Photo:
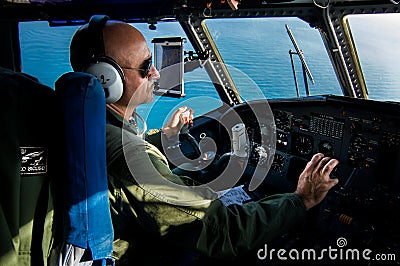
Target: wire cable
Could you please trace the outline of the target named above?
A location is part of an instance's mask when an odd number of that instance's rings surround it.
[[[317,3],[316,0],[313,0],[314,5],[322,9],[326,9],[329,5],[330,4],[330,0],[328,0],[326,4],[324,6],[320,4]],[[393,1],[395,0],[390,0]]]

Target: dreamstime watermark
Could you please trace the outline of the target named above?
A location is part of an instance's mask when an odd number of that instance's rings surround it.
[[[328,246],[330,247],[319,250],[313,249],[312,248],[299,250],[294,248],[289,250],[283,249],[269,249],[267,244],[262,248],[257,251],[257,256],[259,260],[270,260],[272,261],[277,259],[283,261],[291,260],[296,261],[324,261],[328,260],[353,261],[392,261],[390,262],[396,261],[396,254],[392,253],[375,253],[370,249],[366,248],[361,250],[356,248],[346,248],[347,244],[347,239],[343,237],[339,237],[336,242],[336,247]]]
[[[259,161],[253,172],[249,185],[249,190],[254,190],[262,183],[268,172],[274,158],[276,141],[276,128],[272,112],[267,100],[255,82],[245,74],[236,69],[237,74],[241,74],[241,80],[248,80],[247,88],[253,90],[257,95],[261,95],[265,98],[252,102],[246,102],[245,110],[251,111],[246,113],[246,119],[250,119],[259,132],[254,132],[257,136],[257,143],[249,143],[246,129],[243,131],[248,144],[243,143],[242,150],[246,150],[246,156],[236,156],[232,153],[223,154],[224,161],[220,166],[224,168],[219,175],[214,177],[210,182],[200,185],[183,185],[172,182],[164,177],[152,160],[153,156],[158,151],[145,152],[148,144],[135,138],[132,134],[128,124],[123,124],[122,137],[124,155],[129,169],[132,176],[141,187],[154,196],[163,201],[174,205],[187,206],[202,205],[221,196],[212,191],[224,191],[235,186],[243,174],[250,156],[255,153],[259,156]],[[199,148],[204,146],[211,147],[211,150],[201,150],[201,156],[195,159],[189,159],[182,153],[178,145],[172,145],[162,137],[161,139],[166,158],[171,162],[178,161],[185,171],[194,172],[205,169],[211,163],[203,159],[205,154],[216,154],[217,145],[212,137],[207,136],[207,130],[204,130],[204,136],[199,143]],[[218,122],[212,126],[218,125],[214,132],[226,135],[226,141],[234,147],[233,128],[244,123],[242,114],[227,104],[223,103],[217,112],[210,115],[206,113],[201,117]],[[218,69],[228,66],[209,61],[210,67]],[[160,71],[161,75],[172,75],[167,68]],[[195,80],[186,80],[186,82],[200,82],[205,81],[197,77]],[[125,113],[125,119],[127,122],[132,114]],[[220,80],[211,80],[212,83],[219,84]],[[134,94],[130,102],[135,100]],[[173,87],[178,84],[168,84]],[[152,101],[153,107],[157,101]],[[157,154],[161,159],[163,154]],[[219,113],[220,115],[216,116],[215,113]]]

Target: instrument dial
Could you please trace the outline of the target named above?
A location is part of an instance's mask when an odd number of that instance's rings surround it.
[[[312,138],[308,136],[303,135],[299,135],[295,140],[294,145],[295,149],[299,154],[304,155],[310,155],[313,149]]]
[[[323,153],[326,156],[332,157],[334,154],[334,147],[332,143],[328,141],[323,141],[319,143],[319,152]]]
[[[276,171],[282,172],[284,168],[285,163],[285,159],[282,155],[278,154],[276,154],[275,153],[273,162],[270,168]]]
[[[358,135],[354,137],[353,138],[351,143],[351,147],[356,151],[361,151],[366,149],[367,147],[367,141],[362,136],[358,136]]]
[[[277,110],[274,113],[275,124],[277,129],[280,129],[284,131],[289,131],[291,126],[290,117],[291,119],[291,114],[283,111]]]

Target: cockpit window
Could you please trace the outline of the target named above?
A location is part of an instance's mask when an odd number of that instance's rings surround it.
[[[268,98],[284,98],[297,96],[294,76],[289,51],[295,49],[288,35],[285,25],[289,27],[300,49],[303,53],[315,83],[313,84],[308,80],[310,95],[330,94],[343,95],[318,30],[312,28],[305,22],[297,18],[248,18],[236,19],[210,19],[205,22],[226,64],[230,70],[241,96],[248,100],[259,98],[260,92]],[[300,97],[306,95],[301,64],[298,55],[293,55],[294,65]]]
[[[54,89],[54,83],[58,77],[64,73],[72,70],[69,61],[69,44],[72,36],[78,26],[49,28],[48,22],[42,21],[37,21],[33,22],[20,22],[19,24],[21,53],[22,61],[22,71],[38,78],[41,82]]]
[[[347,17],[351,30],[352,35],[354,40],[367,87],[369,93],[368,97],[375,100],[400,101],[400,76],[398,71],[400,64],[400,52],[399,48],[400,38],[400,14],[376,14],[372,15],[351,15]]]

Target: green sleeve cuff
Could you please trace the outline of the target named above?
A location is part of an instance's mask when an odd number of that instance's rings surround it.
[[[231,205],[227,207],[217,200],[209,207],[203,220],[203,227],[198,240],[197,247],[199,251],[211,257],[230,257],[239,255],[255,249],[295,228],[300,226],[304,223],[306,215],[306,209],[304,204],[299,195],[292,193],[287,193],[268,196],[256,202],[251,202],[240,205]]]
[[[303,201],[300,196],[294,193],[288,193],[290,194],[286,194],[287,198],[292,201],[292,202],[294,206],[294,207],[299,208],[304,208],[302,209],[306,210],[306,207]]]

